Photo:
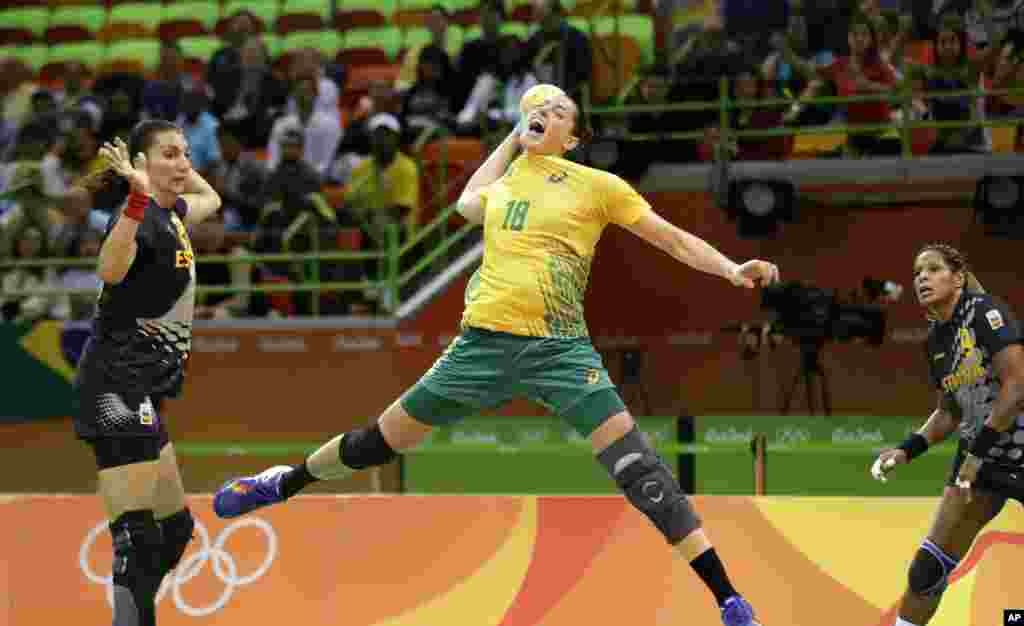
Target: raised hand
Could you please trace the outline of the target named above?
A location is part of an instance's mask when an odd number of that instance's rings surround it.
[[[128,147],[121,138],[115,138],[113,145],[109,142],[103,144],[99,150],[100,155],[107,161],[114,172],[126,179],[129,183],[133,192],[148,195],[150,191],[150,183],[146,168],[146,157],[142,152],[138,153],[133,160],[129,157]]]

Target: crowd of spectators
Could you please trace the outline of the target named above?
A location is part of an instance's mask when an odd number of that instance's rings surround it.
[[[271,58],[256,17],[243,9],[230,18],[222,46],[201,69],[190,67],[177,42],[162,42],[158,67],[150,74],[116,72],[97,75],[80,62],[65,63],[58,81],[42,83],[21,61],[0,59],[0,202],[0,259],[95,256],[111,210],[111,200],[84,192],[74,182],[103,167],[98,146],[126,134],[141,119],[158,118],[177,121],[188,139],[193,166],[213,184],[225,201],[218,220],[193,232],[197,249],[208,254],[243,255],[262,252],[384,248],[391,226],[406,241],[423,223],[422,173],[413,157],[426,142],[441,136],[478,138],[486,143],[508,131],[517,122],[519,96],[538,82],[558,83],[577,99],[583,98],[594,77],[596,45],[558,0],[532,0],[532,33],[523,39],[501,28],[510,18],[503,0],[481,0],[478,10],[480,33],[453,55],[447,39],[454,15],[438,4],[425,21],[431,40],[406,50],[393,80],[377,80],[357,95],[350,92],[350,65],[309,48],[290,52],[286,60]],[[1024,85],[1024,0],[906,0],[898,7],[868,0],[658,0],[651,9],[659,34],[653,62],[637,68],[614,98],[628,105],[718,100],[720,79],[728,80],[731,97],[754,105],[763,98],[786,99],[786,104],[744,108],[729,114],[730,130],[835,124],[884,124],[901,119],[966,120],[1019,115],[1020,96],[936,98],[923,94],[983,87],[998,89]],[[792,138],[740,139],[722,134],[718,111],[651,112],[591,119],[600,134],[702,131],[705,139],[623,143],[620,173],[639,176],[650,162],[787,158],[794,146]],[[309,313],[314,296],[256,297],[244,291],[205,298],[198,312],[201,317]],[[311,278],[308,264],[237,264],[200,264],[203,284],[245,286],[259,282],[294,282]],[[92,300],[83,295],[1,297],[0,320],[88,317]],[[2,274],[4,294],[40,287],[92,288],[99,283],[86,268],[20,267]],[[901,145],[896,131],[855,131],[830,155],[859,158],[898,153]],[[983,152],[992,149],[990,131],[978,127],[938,131],[923,149],[934,153]],[[389,308],[394,299],[379,291],[318,299],[320,312],[340,314]],[[380,263],[334,263],[315,269],[319,281],[356,281],[381,277]],[[909,108],[896,101],[826,105],[805,102],[811,96],[911,93]]]

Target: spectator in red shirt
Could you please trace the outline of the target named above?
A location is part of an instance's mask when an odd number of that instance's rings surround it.
[[[886,93],[891,92],[897,81],[895,70],[882,59],[876,30],[870,19],[863,16],[856,16],[851,19],[848,34],[849,55],[836,58],[834,62],[826,66],[819,66],[812,68],[817,75],[834,85],[837,95],[844,97]],[[847,123],[852,125],[873,124],[885,124],[890,122],[891,111],[888,101],[850,103],[843,106]],[[899,141],[893,142],[882,139],[880,131],[850,132],[847,148],[848,153],[854,156],[869,154],[890,154],[899,151]],[[798,59],[790,59],[791,62],[804,63]]]

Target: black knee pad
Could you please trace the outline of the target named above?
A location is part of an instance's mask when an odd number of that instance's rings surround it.
[[[192,538],[195,525],[194,520],[188,508],[185,508],[171,516],[159,521],[163,536],[163,544],[162,548],[163,558],[162,567],[163,573],[167,573],[178,565],[188,545]]]
[[[909,571],[909,589],[916,594],[926,597],[937,597],[942,595],[948,585],[949,576],[959,563],[956,559],[947,554],[930,540],[925,540],[915,556]]]
[[[161,528],[154,518],[151,509],[125,512],[110,524],[114,551],[113,577],[114,593],[114,626],[153,626],[155,619],[154,601],[163,576],[163,545]]]
[[[343,436],[340,448],[341,461],[346,466],[357,470],[387,464],[397,457],[397,454],[385,440],[378,424],[374,424],[372,427],[355,430],[347,433]]]
[[[632,505],[647,516],[672,545],[677,543],[701,526],[701,520],[694,510],[669,469],[647,442],[642,433],[636,428],[600,453],[598,458],[609,472]]]

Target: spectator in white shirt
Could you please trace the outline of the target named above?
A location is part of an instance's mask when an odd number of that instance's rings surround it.
[[[314,49],[302,49],[295,54],[289,67],[289,74],[293,84],[306,79],[313,79],[316,84],[317,92],[313,107],[315,111],[322,113],[340,121],[339,100],[339,89],[335,82],[325,76],[319,51]],[[298,100],[294,94],[289,99],[286,106],[286,114],[295,114],[298,109]]]
[[[305,131],[304,160],[323,177],[333,161],[342,133],[342,129],[337,116],[330,116],[314,108],[314,103],[317,96],[317,83],[312,79],[306,78],[296,82],[293,93],[297,108],[296,113],[283,116],[276,121],[271,132],[268,148],[268,166],[271,170],[276,168],[281,159],[281,139],[286,130],[297,127]]]

